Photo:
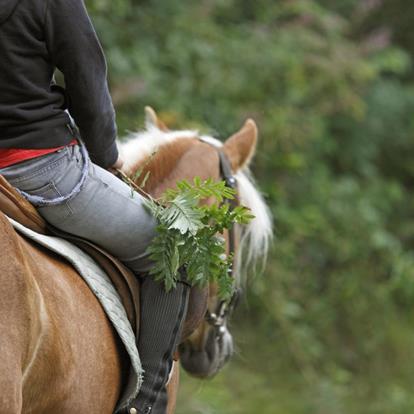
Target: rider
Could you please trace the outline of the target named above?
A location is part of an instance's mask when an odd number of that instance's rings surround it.
[[[106,80],[106,64],[103,52],[82,0],[0,0],[0,173],[18,189],[43,200],[49,200],[71,194],[71,198],[56,205],[37,205],[39,213],[52,225],[64,231],[90,240],[103,247],[120,259],[137,275],[147,272],[151,264],[145,252],[155,233],[155,220],[144,207],[141,196],[136,193],[131,197],[131,188],[107,170],[121,167],[123,162],[117,151],[115,115]],[[143,385],[137,398],[131,407],[136,408],[138,413],[164,414],[166,410],[166,385],[188,300],[188,286],[179,282],[176,289],[168,293],[149,277],[144,277],[141,290],[142,315],[138,348],[145,372]],[[90,157],[89,170],[84,169],[85,163],[76,133],[71,122],[71,116],[75,121]],[[56,67],[64,74],[65,90],[55,84],[53,74]],[[87,176],[79,192],[72,191],[81,181],[83,172]]]

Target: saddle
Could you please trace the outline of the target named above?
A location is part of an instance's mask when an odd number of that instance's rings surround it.
[[[140,308],[139,299],[139,283],[135,275],[117,259],[99,247],[88,241],[66,233],[61,231],[46,223],[34,207],[11,186],[4,177],[0,175],[0,211],[29,229],[41,234],[60,237],[71,242],[91,256],[106,273],[111,280],[120,297],[130,323],[135,334],[137,335],[139,327]]]

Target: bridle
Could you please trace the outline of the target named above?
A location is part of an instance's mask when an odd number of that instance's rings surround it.
[[[216,332],[216,340],[220,342],[227,331],[226,324],[226,319],[236,306],[238,302],[241,292],[239,288],[235,288],[230,301],[220,300],[213,312],[210,312],[207,308],[205,319],[208,324],[213,327]],[[232,172],[230,162],[225,153],[222,150],[218,149],[220,172],[220,178],[224,180],[226,186],[233,189],[237,189],[237,181]],[[234,281],[235,277],[234,270],[235,261],[234,257],[235,249],[235,229],[233,225],[228,232],[228,244],[229,242],[228,254],[233,256],[233,261],[230,270],[230,275]],[[237,197],[230,199],[224,199],[224,203],[228,204],[231,210],[237,206]]]

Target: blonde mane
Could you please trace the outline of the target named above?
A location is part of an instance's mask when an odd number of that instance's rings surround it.
[[[247,226],[243,226],[242,236],[236,259],[237,266],[235,270],[239,283],[244,272],[242,270],[250,265],[254,265],[260,260],[265,263],[270,242],[273,234],[272,227],[272,221],[270,211],[254,182],[249,170],[245,168],[236,172],[234,176],[237,180],[240,203],[249,208],[255,217]],[[173,131],[165,131],[148,122],[145,130],[129,134],[124,142],[118,144],[124,163],[123,169],[126,174],[133,174],[138,165],[146,160],[160,148],[185,139],[199,139],[218,148],[223,146],[222,142],[215,138],[208,136],[199,135],[198,131],[191,130]]]

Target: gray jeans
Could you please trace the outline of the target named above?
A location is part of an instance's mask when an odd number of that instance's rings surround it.
[[[60,205],[56,206],[39,207],[38,211],[47,221],[57,228],[72,234],[89,240],[104,248],[118,258],[136,273],[147,271],[151,263],[145,253],[148,245],[155,234],[155,220],[149,212],[144,208],[142,196],[135,192],[126,184],[109,172],[90,162],[88,177],[81,191],[75,197]],[[47,155],[0,169],[0,173],[14,186],[30,194],[37,195],[47,198],[55,198],[60,195],[68,194],[80,179],[83,162],[79,145],[73,145]]]

